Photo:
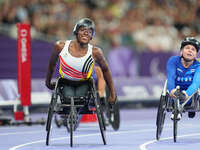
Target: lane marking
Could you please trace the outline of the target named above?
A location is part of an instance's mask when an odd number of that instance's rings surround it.
[[[152,141],[148,141],[141,145],[140,144],[140,149],[143,150],[147,150],[147,147],[146,149],[147,145],[148,145],[152,144],[156,142],[160,142],[156,140],[150,140]],[[185,137],[195,136],[199,136],[200,134],[200,133],[196,133],[192,134],[187,134],[179,136],[176,136],[180,138]],[[173,139],[173,135],[172,137],[168,137],[160,139],[160,141],[169,140],[169,139]]]
[[[121,134],[134,133],[138,133],[153,132],[151,131],[155,132],[155,129],[143,129],[145,130],[140,130],[134,131],[136,130],[119,131],[117,132],[115,131],[107,133],[105,134],[114,135]],[[46,142],[46,140],[37,140],[39,141],[35,141],[26,143],[19,145],[9,148],[9,150],[14,150],[30,145],[38,143]],[[75,136],[73,137],[76,138],[87,137],[100,135],[100,133],[93,133],[95,134],[90,134]],[[49,141],[55,141],[69,139],[69,137],[60,137],[58,138],[54,138]]]
[[[27,134],[32,134],[44,132],[44,130],[39,130],[41,131],[33,131],[21,132],[7,133],[1,133],[0,136],[13,135],[20,134],[24,134],[22,135]]]

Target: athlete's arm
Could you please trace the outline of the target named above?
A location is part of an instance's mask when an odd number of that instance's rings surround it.
[[[173,94],[175,87],[176,70],[176,61],[177,61],[175,57],[171,56],[173,57],[170,57],[167,63],[166,69],[167,75],[167,87],[169,91],[170,94],[172,91],[172,95],[170,96],[173,96]]]
[[[53,49],[51,53],[50,59],[48,65],[46,76],[46,80],[45,82],[47,87],[52,90],[55,88],[55,84],[50,82],[52,81],[51,80],[54,72],[56,68],[56,64],[59,56],[59,54],[63,48],[65,44],[65,42],[59,41],[57,42],[56,42]]]
[[[95,47],[94,49],[93,47],[93,57],[96,63],[100,65],[98,66],[100,66],[103,73],[104,78],[109,88],[110,92],[109,102],[114,102],[116,97],[114,86],[112,78],[111,72],[109,68],[106,60],[100,48]]]
[[[186,93],[189,97],[190,96],[195,92],[197,91],[197,90],[200,86],[200,65],[195,71],[195,72],[192,83],[188,88],[186,91]]]
[[[99,66],[95,66],[97,78],[98,80],[98,86],[97,84],[98,88],[98,92],[100,97],[104,97],[104,95],[106,84],[104,79],[103,74],[100,67]]]

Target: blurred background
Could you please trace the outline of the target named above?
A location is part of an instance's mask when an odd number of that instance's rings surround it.
[[[0,58],[0,107],[2,102],[18,99],[17,82],[16,83],[17,74],[17,32],[16,23],[26,23],[31,24],[31,35],[32,83],[32,101],[36,100],[48,104],[52,93],[46,88],[44,83],[49,57],[54,43],[58,40],[67,40],[75,38],[72,31],[76,22],[80,19],[86,17],[90,18],[96,23],[96,31],[95,38],[90,42],[102,48],[111,69],[114,80],[115,86],[121,105],[128,104],[126,107],[133,105],[134,107],[155,106],[159,99],[165,79],[165,71],[167,59],[173,55],[179,55],[180,44],[181,40],[187,36],[194,36],[200,40],[200,0],[0,0],[0,49],[1,53]],[[55,78],[59,74],[55,73]]]

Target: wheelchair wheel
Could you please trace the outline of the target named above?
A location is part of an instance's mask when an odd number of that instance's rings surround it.
[[[74,126],[74,122],[73,124],[74,120],[73,122],[73,116],[74,115],[70,114],[70,119],[69,117],[70,121],[70,146],[73,147],[73,136]]]
[[[91,87],[92,90],[92,94],[94,99],[95,109],[96,107],[96,112],[98,120],[99,125],[102,138],[104,145],[106,145],[106,140],[104,130],[105,127],[104,127],[102,114],[104,113],[100,111],[103,109],[100,109],[101,106],[99,102],[100,102],[98,95],[98,94],[95,90],[95,86],[93,81],[93,87]]]
[[[104,131],[105,125],[104,127],[103,120],[101,113],[102,115],[102,113],[100,109],[100,105],[98,103],[96,99],[95,102],[96,112],[97,116],[99,125],[102,137],[104,145],[106,145],[106,141]]]
[[[107,87],[106,89],[106,100],[105,102],[107,114],[109,121],[109,122],[115,131],[117,131],[119,129],[120,125],[120,113],[118,100],[116,98],[116,102],[113,107],[114,108],[110,108],[110,106],[108,102],[109,93],[109,89]]]
[[[165,111],[166,101],[165,103],[166,99],[166,96],[163,96],[161,95],[158,109],[157,114],[157,118],[156,122],[157,128],[156,135],[156,139],[159,140],[162,133],[163,128],[165,119],[166,112]]]
[[[91,84],[92,82],[90,89],[91,87],[92,95],[93,100],[94,98],[95,109],[96,107],[96,112],[98,120],[100,130],[102,138],[104,145],[106,145],[106,140],[104,132],[104,127],[102,113],[103,115],[102,109],[99,108],[101,107],[99,97],[97,91],[95,90],[96,88],[94,81],[95,80],[92,80]]]
[[[73,97],[71,97],[71,101],[70,114],[69,118],[70,120],[69,119],[70,127],[70,146],[73,147],[73,133],[76,121],[76,116],[75,111],[76,113],[74,105],[74,101]]]
[[[173,126],[173,130],[174,142],[178,141],[177,140],[177,130],[178,122],[176,118],[177,118],[177,115],[174,115]]]
[[[177,140],[177,130],[178,122],[177,118],[178,114],[177,102],[175,99],[174,104],[174,113],[173,126],[173,132],[174,142],[178,141]]]
[[[48,147],[49,143],[49,139],[51,127],[52,117],[53,119],[54,108],[56,104],[57,100],[57,94],[54,92],[53,92],[50,104],[48,110],[48,114],[46,128],[47,133],[46,140],[46,144]]]
[[[100,105],[99,104],[100,108],[99,106],[100,110],[100,112],[102,117],[102,121],[104,129],[105,131],[106,129],[106,121],[104,116],[105,104],[105,98],[103,102],[101,100],[100,102],[99,94],[97,100]]]

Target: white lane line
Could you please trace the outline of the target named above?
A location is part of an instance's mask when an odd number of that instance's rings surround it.
[[[39,130],[41,131],[32,131],[20,132],[6,133],[1,133],[0,136],[13,135],[20,134],[24,134],[22,135],[26,134],[30,134],[41,133],[45,131],[43,130]]]
[[[147,145],[149,145],[159,141],[155,140],[151,140],[153,141],[148,141],[141,145],[140,144],[140,149],[143,150],[147,150],[147,147],[146,149]],[[180,138],[184,137],[197,136],[199,136],[200,134],[200,133],[196,133],[192,134],[188,134],[179,136],[176,136]],[[169,139],[173,139],[173,137],[168,137],[160,139],[160,141],[169,140]]]
[[[127,134],[134,133],[140,133],[151,132],[155,132],[155,129],[147,129],[143,130],[139,130],[135,131],[136,130],[121,131],[115,132],[117,131],[110,132],[105,134],[115,135],[120,134],[125,134],[129,133]],[[8,150],[14,150],[30,145],[34,144],[39,143],[45,142],[47,140],[37,140],[39,141],[35,141],[27,143],[26,143],[12,147]],[[96,133],[92,134],[88,134],[84,135],[74,136],[76,138],[87,137],[100,135],[100,133]],[[68,139],[70,137],[58,137],[60,138],[54,138],[50,140],[53,141]]]

